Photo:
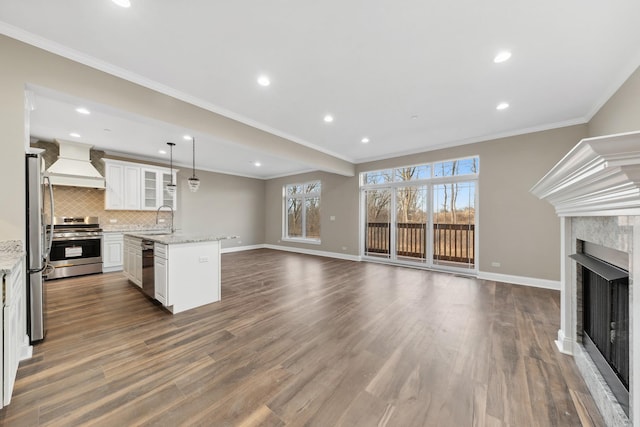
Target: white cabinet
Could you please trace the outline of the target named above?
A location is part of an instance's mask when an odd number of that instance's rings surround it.
[[[142,210],[157,210],[160,206],[167,205],[171,206],[175,211],[177,207],[175,194],[171,195],[166,189],[166,185],[172,182],[175,184],[177,179],[175,170],[172,175],[170,170],[154,168],[141,168],[143,200],[142,198]]]
[[[24,264],[20,263],[11,273],[3,276],[3,287],[5,291],[5,299],[3,315],[4,332],[3,341],[3,369],[4,373],[3,384],[3,403],[5,406],[9,404],[14,386],[19,362],[21,358],[22,346],[26,332],[26,307],[24,279]]]
[[[124,236],[124,249],[123,272],[127,278],[139,287],[142,287],[142,256],[141,239],[130,236]]]
[[[177,171],[166,168],[110,159],[103,159],[105,166],[105,178],[106,182],[105,205],[105,210],[155,210],[159,207],[166,204],[172,206],[175,212],[177,205],[175,195],[169,194],[166,190],[166,184],[172,182],[177,183]]]
[[[103,235],[103,246],[102,250],[103,260],[103,272],[108,272],[119,271],[123,269],[124,257],[124,244],[123,233],[117,233],[105,232]]]
[[[154,277],[155,299],[166,306],[169,305],[168,290],[167,245],[155,243],[154,248]]]
[[[141,171],[140,166],[135,164],[108,159],[103,159],[105,166],[105,179],[106,183],[105,196],[105,210],[140,210],[141,200],[140,193],[141,189],[140,176]]]

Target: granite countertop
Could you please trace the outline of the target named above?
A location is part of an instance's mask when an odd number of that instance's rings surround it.
[[[146,225],[124,224],[106,224],[102,226],[103,232],[107,233],[111,232],[115,233],[117,232],[121,233],[142,232],[146,232],[148,231],[153,232],[164,231],[168,232],[168,227],[166,224],[162,225]]]
[[[134,233],[125,233],[125,235],[152,241],[163,244],[174,244],[195,243],[211,241],[218,241],[238,238],[238,236],[215,236],[203,234],[191,233],[170,233],[164,234],[140,233],[132,232]]]
[[[7,241],[0,241],[0,274],[4,274],[11,273],[14,269],[25,256],[25,252],[22,245],[22,242],[18,240],[9,240]]]

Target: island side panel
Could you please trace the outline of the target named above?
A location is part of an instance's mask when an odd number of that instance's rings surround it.
[[[192,308],[219,301],[221,296],[220,285],[220,241],[207,241],[195,243],[172,244],[168,245],[168,288],[169,298],[172,304],[171,311],[175,314]]]

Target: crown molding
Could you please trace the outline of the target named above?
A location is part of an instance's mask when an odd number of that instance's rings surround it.
[[[640,215],[640,131],[620,134],[583,139],[530,190],[534,195],[551,203],[559,216],[601,216]]]

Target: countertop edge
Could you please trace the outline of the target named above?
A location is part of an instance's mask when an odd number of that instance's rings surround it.
[[[186,234],[175,233],[173,234],[162,234],[160,235],[148,234],[137,232],[125,232],[123,236],[129,236],[168,245],[175,244],[197,243],[208,242],[218,242],[225,240],[235,239],[239,236],[214,236],[208,235]]]
[[[26,254],[21,241],[17,240],[9,240],[5,241],[0,241],[0,273],[1,275],[12,273],[18,265],[20,265]]]

